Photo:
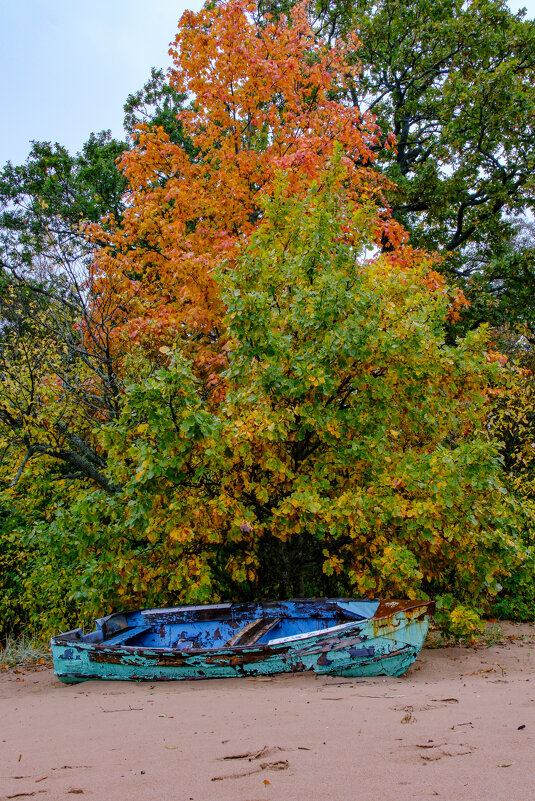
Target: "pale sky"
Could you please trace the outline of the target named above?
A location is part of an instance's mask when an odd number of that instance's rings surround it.
[[[58,141],[72,152],[78,151],[91,132],[110,129],[116,138],[122,138],[123,105],[127,95],[141,88],[148,78],[152,66],[169,67],[168,45],[174,37],[179,17],[186,7],[197,11],[203,0],[69,0],[0,0],[0,50],[3,60],[0,76],[0,98],[3,120],[0,130],[0,168],[8,159],[16,164],[24,162],[32,140]],[[527,6],[529,18],[535,18],[535,0],[509,1],[512,10]]]
[[[168,47],[176,32],[179,18],[186,7],[197,11],[202,5],[202,0],[0,0],[0,48],[3,64],[0,74],[0,98],[3,120],[0,130],[0,166],[9,160],[19,164],[26,159],[32,139],[58,141],[72,152],[78,151],[91,132],[110,129],[117,138],[123,138],[123,105],[128,95],[142,87],[149,77],[151,66],[167,68],[170,64]]]

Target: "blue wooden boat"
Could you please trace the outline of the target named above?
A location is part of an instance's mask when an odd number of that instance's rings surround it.
[[[403,674],[417,657],[426,635],[433,602],[421,601],[375,601],[344,599],[297,599],[279,602],[235,603],[154,609],[112,614],[96,621],[96,630],[86,635],[79,629],[58,635],[51,640],[55,674],[66,684],[90,679],[143,680],[147,681],[251,676],[289,672],[313,671],[320,674],[354,677]]]

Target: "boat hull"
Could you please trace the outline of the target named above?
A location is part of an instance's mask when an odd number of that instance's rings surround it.
[[[367,619],[344,623],[324,630],[252,645],[212,648],[159,648],[113,645],[84,641],[80,633],[72,632],[53,638],[51,643],[56,676],[65,683],[73,683],[90,679],[156,681],[255,676],[312,671],[319,674],[353,677],[367,677],[383,675],[400,676],[414,662],[423,644],[428,628],[430,604],[426,602],[383,602],[373,616]]]

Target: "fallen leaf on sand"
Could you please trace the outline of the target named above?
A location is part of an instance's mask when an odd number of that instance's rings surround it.
[[[416,746],[414,747],[425,749],[429,749],[442,747],[443,743],[432,744],[426,743],[428,744],[416,744]]]
[[[401,720],[402,725],[403,724],[414,723],[416,720],[415,716],[413,715],[413,711],[412,707],[409,707],[405,709],[406,713]]]
[[[352,680],[343,680],[345,681],[333,682],[326,683],[322,686],[324,687],[337,686],[352,686],[355,684],[360,683],[362,682],[355,682]]]
[[[473,672],[464,674],[459,674],[462,676],[471,676],[483,674],[488,673],[493,671],[494,669],[495,668],[491,667],[490,668],[478,670]]]

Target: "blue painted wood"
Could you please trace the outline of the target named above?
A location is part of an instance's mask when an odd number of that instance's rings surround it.
[[[192,679],[243,676],[308,671],[324,674],[350,676],[401,675],[415,659],[425,639],[432,604],[424,601],[361,601],[350,599],[297,599],[292,601],[179,607],[121,613],[98,620],[96,630],[85,636],[78,630],[59,635],[51,640],[55,672],[60,679],[68,683],[94,678],[140,680]],[[256,641],[229,646],[227,641],[248,624],[262,619],[277,621]],[[262,626],[252,626],[251,632],[261,631]]]
[[[129,627],[110,637],[106,637],[105,642],[107,647],[114,645],[122,644],[134,638],[151,630],[153,626],[147,625],[141,626]]]

